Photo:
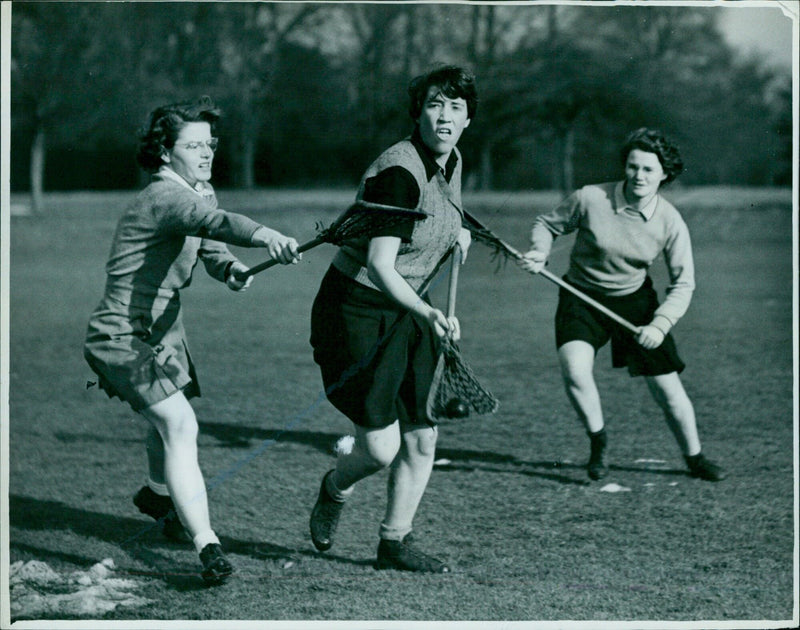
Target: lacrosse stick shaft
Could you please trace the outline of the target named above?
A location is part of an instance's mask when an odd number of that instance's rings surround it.
[[[419,210],[362,201],[358,201],[336,220],[333,225],[323,231],[314,239],[303,244],[298,247],[298,253],[302,253],[325,242],[340,245],[343,239],[369,235],[369,212],[363,211],[380,211],[374,215],[383,217],[382,225],[387,225],[387,217],[390,222],[404,221],[410,219],[419,220],[425,218],[427,214]],[[278,264],[278,260],[270,259],[245,271],[239,272],[234,272],[236,279],[242,281],[253,275]]]
[[[610,318],[631,332],[638,335],[641,331],[641,327],[634,325],[619,315],[576,288],[544,269],[538,272],[538,274],[568,291]],[[523,259],[522,254],[511,245],[497,237],[497,242],[510,254],[517,259]],[[489,232],[488,228],[482,225],[475,217],[465,213],[469,220],[481,229],[485,230]]]
[[[641,331],[641,327],[636,326],[595,300],[568,283],[543,268],[539,273],[540,275],[575,295],[633,333],[638,335]]]
[[[269,259],[244,271],[237,271],[233,272],[234,277],[240,281],[244,281],[249,277],[280,263],[277,259]],[[325,242],[324,238],[318,237],[314,239],[298,246],[298,253],[302,253],[311,249]]]
[[[455,307],[458,276],[462,258],[462,252],[460,247],[457,243],[453,249],[451,257],[451,265],[448,289],[447,306],[447,317],[450,318],[455,315]]]

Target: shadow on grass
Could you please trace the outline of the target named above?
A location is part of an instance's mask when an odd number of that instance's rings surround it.
[[[248,448],[255,446],[255,442],[276,441],[293,443],[307,446],[326,454],[331,454],[335,442],[340,438],[342,434],[281,429],[270,429],[221,423],[199,422],[200,432],[215,439],[219,442],[219,446],[233,448]]]
[[[144,438],[122,438],[86,433],[75,433],[63,431],[56,431],[52,434],[59,441],[66,444],[71,444],[84,442],[93,443],[107,443],[112,440],[117,444],[134,443],[144,444]]]
[[[512,455],[488,451],[446,448],[437,448],[436,458],[450,460],[449,465],[437,466],[437,470],[454,472],[458,471],[469,472],[479,470],[485,472],[514,473],[543,479],[563,484],[580,485],[588,485],[592,483],[584,478],[576,479],[571,473],[576,470],[585,475],[585,465],[548,460],[544,461],[527,461]],[[221,447],[236,448],[250,448],[261,442],[271,441],[303,445],[328,455],[332,454],[333,446],[342,434],[332,433],[261,428],[220,423],[200,422],[200,428],[202,433],[216,439]],[[612,471],[685,476],[688,472],[661,468],[612,465],[608,466]]]
[[[205,588],[199,576],[200,566],[191,545],[171,542],[161,536],[157,523],[75,508],[58,501],[44,500],[13,494],[9,495],[9,525],[22,530],[49,532],[67,530],[86,539],[88,544],[94,539],[118,546],[147,566],[143,569],[118,568],[119,573],[162,579],[174,589],[185,591]],[[370,564],[371,560],[357,560],[319,553],[311,549],[293,549],[264,541],[251,541],[222,536],[220,540],[227,553],[245,555],[261,560],[277,562],[304,557],[330,560],[334,562],[358,566]],[[75,554],[17,542],[11,537],[9,548],[23,556],[30,556],[34,559],[48,559],[87,568],[102,560],[96,556]],[[189,550],[188,562],[175,561],[173,550]]]

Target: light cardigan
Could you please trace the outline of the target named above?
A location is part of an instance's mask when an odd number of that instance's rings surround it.
[[[106,294],[123,304],[152,303],[157,296],[159,302],[173,298],[177,291],[190,285],[193,268],[200,258],[210,276],[224,282],[226,267],[236,259],[222,241],[244,247],[252,246],[252,236],[262,226],[246,217],[219,209],[212,188],[208,184],[202,193],[193,189],[176,175],[162,170],[155,174],[150,184],[138,194],[119,220],[106,267],[107,277]]]
[[[655,311],[654,324],[665,333],[683,316],[688,309],[695,286],[693,256],[688,228],[676,208],[658,194],[639,211],[626,204],[622,181],[582,187],[568,197],[553,210],[536,218],[531,233],[531,248],[549,255],[555,237],[577,231],[566,279],[578,287],[610,296],[629,295],[641,287],[645,280],[648,269],[659,255],[663,253],[670,280],[663,303]]]

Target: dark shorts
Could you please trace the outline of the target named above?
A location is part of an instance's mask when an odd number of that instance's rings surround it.
[[[427,424],[426,403],[436,364],[437,343],[427,323],[399,307],[383,293],[360,284],[331,267],[326,274],[313,304],[311,318],[311,344],[314,350],[314,360],[319,365],[327,399],[340,411],[358,426],[378,428],[387,426],[398,420],[418,424]]]
[[[652,376],[681,371],[686,367],[678,355],[674,339],[671,334],[667,334],[662,344],[656,349],[648,350],[639,345],[632,333],[573,294],[562,288],[559,293],[559,302],[555,319],[556,346],[560,347],[569,341],[580,340],[587,342],[595,348],[595,353],[611,339],[612,365],[616,368],[627,367],[631,376]],[[646,325],[651,321],[659,303],[651,279],[647,277],[644,284],[634,294],[618,297],[611,297],[580,288],[583,292],[635,325]]]

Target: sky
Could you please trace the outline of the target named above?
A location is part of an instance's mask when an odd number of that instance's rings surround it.
[[[742,6],[733,6],[719,9],[721,13],[719,26],[731,45],[740,48],[743,53],[758,52],[765,54],[770,61],[778,64],[791,66],[792,54],[792,19],[784,14],[781,5],[797,16],[800,9],[800,0],[772,0],[757,6],[753,3],[742,2]],[[731,1],[729,5],[737,4]]]

